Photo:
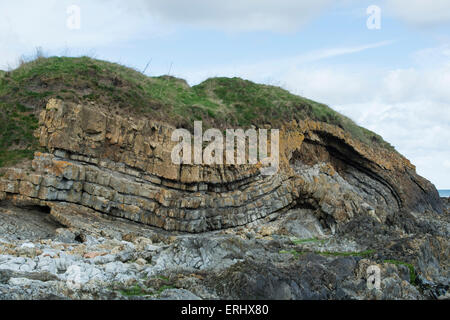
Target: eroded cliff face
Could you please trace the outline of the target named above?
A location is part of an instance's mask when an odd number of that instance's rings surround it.
[[[0,299],[284,299],[449,299],[450,249],[448,245],[450,226],[448,211],[443,212],[435,187],[417,175],[409,161],[394,151],[363,144],[336,126],[310,121],[286,123],[280,130],[280,169],[275,176],[261,176],[259,166],[216,166],[174,165],[171,160],[173,126],[153,120],[109,113],[108,109],[93,105],[78,105],[52,99],[42,113],[37,134],[47,153],[36,153],[29,167],[23,165],[0,172]],[[381,274],[380,289],[368,287],[368,267],[379,267]]]
[[[0,179],[0,200],[10,200],[17,204],[31,204],[51,207],[55,215],[64,215],[64,208],[81,211],[94,210],[103,214],[127,219],[167,230],[197,233],[246,225],[262,219],[270,220],[295,208],[310,208],[324,228],[332,233],[343,223],[364,214],[384,223],[403,210],[420,213],[426,211],[442,212],[442,206],[437,191],[431,183],[416,174],[414,166],[406,159],[394,151],[360,143],[338,127],[313,121],[288,122],[280,130],[280,168],[276,176],[261,176],[258,166],[240,166],[174,165],[171,160],[171,152],[176,143],[170,140],[174,127],[151,119],[127,117],[108,113],[106,109],[93,105],[78,105],[52,99],[40,116],[39,141],[50,153],[36,153],[31,169],[9,168]]]

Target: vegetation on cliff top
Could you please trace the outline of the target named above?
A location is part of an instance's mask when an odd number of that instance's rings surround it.
[[[202,120],[205,127],[228,128],[270,124],[274,126],[293,119],[299,120],[309,118],[334,124],[349,132],[356,138],[367,144],[376,144],[386,147],[390,147],[380,136],[355,124],[352,120],[334,111],[327,106],[290,93],[282,88],[258,84],[238,78],[211,78],[196,86],[191,87],[183,80],[169,76],[149,77],[133,69],[117,64],[85,57],[74,58],[64,57],[39,58],[22,64],[16,69],[8,72],[0,71],[0,167],[14,163],[23,158],[32,156],[38,145],[36,139],[32,134],[38,124],[38,115],[51,97],[79,103],[91,101],[114,109],[118,112],[146,114],[150,117],[168,122],[180,127],[191,129],[195,120]]]

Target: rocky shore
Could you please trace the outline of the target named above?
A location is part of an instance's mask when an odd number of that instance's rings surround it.
[[[18,207],[2,201],[0,208],[0,299],[448,299],[449,234],[450,222],[447,215],[431,214],[419,215],[407,214],[384,225],[370,215],[360,217],[332,234],[324,230],[311,210],[296,209],[273,221],[263,221],[243,227],[199,234],[172,233],[119,218],[109,218],[94,211],[78,213],[68,204],[63,216],[46,212],[38,207]],[[381,287],[369,289],[367,283],[369,266],[379,266],[381,273]]]

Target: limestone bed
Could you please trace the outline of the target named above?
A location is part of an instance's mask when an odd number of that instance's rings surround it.
[[[38,135],[45,152],[38,152],[28,166],[6,168],[0,174],[0,299],[368,299],[448,299],[449,230],[448,200],[441,200],[432,184],[416,174],[414,166],[396,151],[359,142],[339,127],[309,120],[288,122],[281,128],[280,169],[275,176],[263,177],[255,166],[230,166],[174,165],[170,160],[172,126],[157,121],[112,115],[100,107],[51,100],[41,114]],[[370,289],[367,285],[367,268],[376,265],[381,271],[381,289]]]

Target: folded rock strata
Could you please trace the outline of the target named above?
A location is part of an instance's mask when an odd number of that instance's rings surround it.
[[[9,168],[0,179],[0,200],[10,200],[19,205],[41,205],[56,209],[58,205],[67,203],[75,205],[81,210],[94,210],[107,215],[119,217],[167,230],[197,233],[245,225],[264,218],[271,219],[293,208],[302,207],[312,209],[324,227],[333,232],[337,226],[357,215],[367,214],[382,222],[403,209],[416,212],[431,211],[442,212],[442,205],[435,187],[429,182],[416,174],[414,166],[397,152],[380,147],[363,144],[337,126],[308,120],[287,122],[280,130],[280,169],[274,176],[262,176],[257,166],[213,165],[174,165],[171,160],[171,152],[176,143],[170,140],[175,127],[149,119],[110,114],[106,110],[94,105],[79,105],[52,99],[41,114],[38,132],[41,146],[47,149],[49,153],[36,153],[30,169]]]

